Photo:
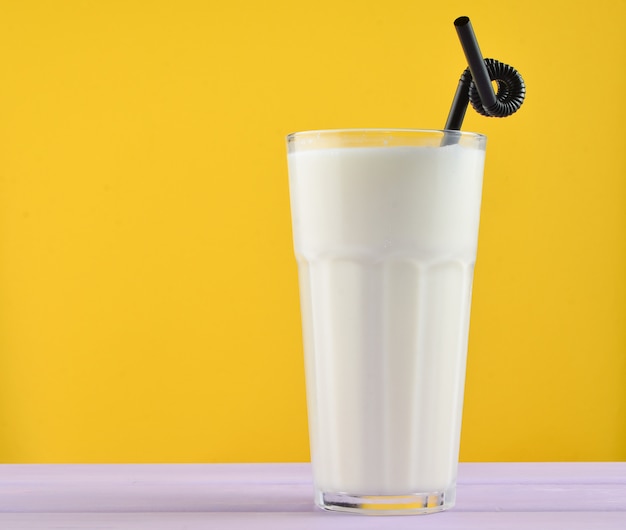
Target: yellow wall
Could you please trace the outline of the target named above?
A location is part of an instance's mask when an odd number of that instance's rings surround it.
[[[3,1],[0,9],[0,462],[158,462],[299,461],[308,459],[302,355],[295,261],[292,254],[284,139],[293,130],[345,127],[442,127],[464,60],[452,23],[458,15],[470,15],[484,54],[515,65],[525,77],[529,97],[517,116],[502,120],[482,118],[470,110],[463,129],[487,133],[489,141],[470,345],[462,460],[626,460],[626,148],[625,2],[612,0],[586,2],[530,0],[508,6],[491,1],[280,1]]]

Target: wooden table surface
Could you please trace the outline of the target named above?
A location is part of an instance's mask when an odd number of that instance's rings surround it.
[[[626,463],[464,463],[460,465],[456,507],[450,511],[429,515],[407,516],[365,516],[325,512],[314,507],[310,464],[205,464],[59,465],[19,464],[0,465],[0,530],[44,529],[171,530],[229,529],[290,530],[348,530],[391,529],[474,530],[531,529],[535,530],[626,529]]]

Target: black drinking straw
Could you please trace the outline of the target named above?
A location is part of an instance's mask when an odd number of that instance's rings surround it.
[[[484,59],[481,52],[469,18],[464,16],[455,19],[454,24],[468,63],[468,67],[461,76],[445,126],[446,130],[460,130],[469,102],[482,115],[493,117],[503,117],[511,115],[519,109],[525,97],[525,84],[520,74],[512,67],[492,59]],[[498,94],[494,92],[491,81],[496,81],[498,88]]]

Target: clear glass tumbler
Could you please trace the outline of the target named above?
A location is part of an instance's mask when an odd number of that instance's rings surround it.
[[[477,246],[486,138],[480,134],[451,131],[362,129],[300,132],[287,136],[288,159],[294,245],[298,265],[305,360],[311,455],[318,506],[331,510],[383,515],[438,512],[454,506],[455,497],[473,275]]]

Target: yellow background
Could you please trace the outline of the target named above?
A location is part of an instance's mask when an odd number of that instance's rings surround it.
[[[1,1],[0,7],[0,462],[181,462],[306,461],[308,450],[296,267],[292,251],[284,136],[294,130],[353,127],[442,127],[465,61],[452,22],[459,15],[470,15],[484,54],[516,66],[525,77],[529,97],[519,113],[505,120],[486,119],[469,110],[463,127],[489,135],[478,265],[476,274],[461,459],[466,460],[626,460],[626,65],[625,1],[584,2],[531,0],[503,5],[496,2],[321,1]]]

